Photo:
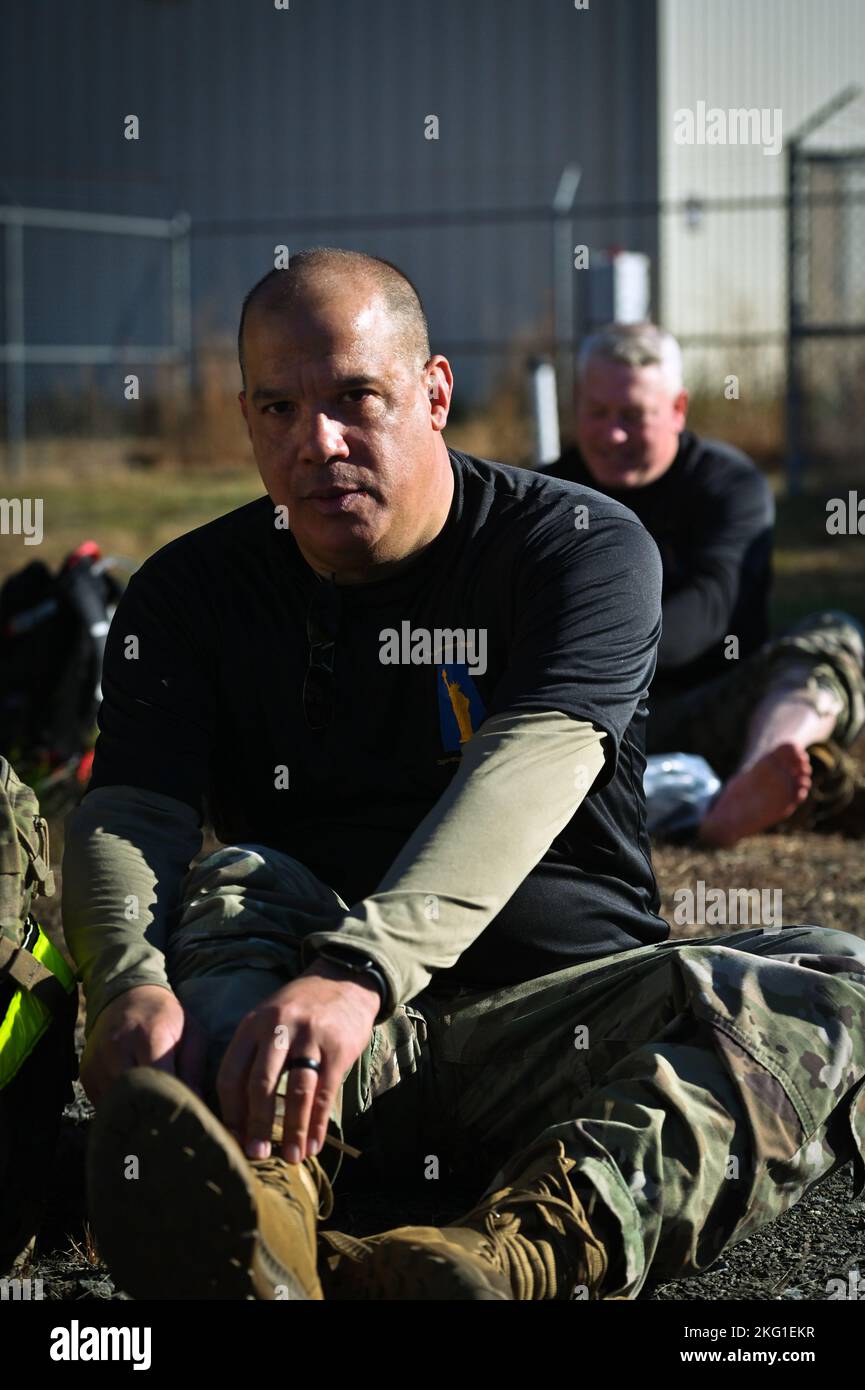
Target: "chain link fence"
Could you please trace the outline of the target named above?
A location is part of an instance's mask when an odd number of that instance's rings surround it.
[[[693,427],[752,450],[765,464],[786,457],[792,486],[848,479],[852,487],[860,473],[858,421],[865,405],[865,151],[821,153],[791,150],[789,193],[760,196],[592,204],[577,197],[571,205],[412,214],[343,215],[314,225],[302,219],[272,225],[241,220],[188,224],[180,218],[145,227],[142,219],[87,218],[40,212],[52,225],[20,227],[22,210],[6,210],[3,286],[7,461],[22,463],[26,431],[36,460],[48,435],[95,437],[125,426],[134,456],[135,437],[172,418],[171,408],[146,411],[146,402],[177,403],[177,377],[193,388],[186,426],[165,442],[165,453],[191,461],[243,444],[236,404],[235,319],[245,289],[272,264],[277,243],[345,245],[384,256],[408,268],[428,304],[437,349],[453,358],[459,379],[458,410],[480,416],[495,403],[477,450],[517,462],[527,435],[522,425],[507,441],[507,416],[528,416],[527,363],[540,352],[556,361],[564,435],[570,431],[570,382],[576,346],[589,325],[574,251],[643,250],[651,260],[651,310],[657,315],[665,282],[678,282],[696,302],[685,322],[664,324],[681,337],[694,404]],[[754,301],[742,321],[706,289],[719,245],[727,251],[734,284],[757,247],[766,252],[773,292]],[[66,314],[81,336],[46,344],[43,328],[64,295],[81,300],[82,314]],[[141,370],[141,401],[121,410],[124,372]],[[440,276],[444,240],[463,248],[457,274]],[[732,410],[722,387],[731,372],[742,383],[742,398]],[[690,228],[673,255],[664,243],[664,228]],[[741,282],[746,297],[758,273],[753,262]],[[62,245],[45,252],[38,238],[48,236]],[[137,252],[149,239],[157,260]],[[108,258],[107,244],[131,248]],[[75,251],[75,275],[70,275],[69,248]],[[51,365],[51,383],[39,378]]]
[[[788,433],[793,482],[806,485],[818,477],[821,483],[856,484],[862,480],[862,422],[865,417],[865,150],[830,152],[797,150],[792,153],[789,234],[789,354]]]

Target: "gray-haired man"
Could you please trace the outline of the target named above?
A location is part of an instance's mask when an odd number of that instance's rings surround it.
[[[576,412],[578,446],[544,472],[593,487],[628,506],[650,531],[660,550],[664,566],[663,625],[657,671],[651,690],[647,745],[649,752],[686,751],[703,755],[726,782],[699,828],[703,841],[726,846],[788,818],[807,798],[812,785],[811,749],[831,741],[843,747],[853,742],[865,720],[862,630],[853,618],[836,613],[811,615],[779,641],[769,642],[768,607],[774,503],[767,480],[744,454],[716,441],[700,439],[686,428],[688,397],[683,380],[681,351],[674,337],[653,324],[614,324],[585,340],[578,361]]]

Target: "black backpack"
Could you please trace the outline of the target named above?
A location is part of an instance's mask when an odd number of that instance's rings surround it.
[[[34,788],[45,814],[60,815],[77,802],[87,783],[97,731],[96,717],[101,697],[100,684],[106,635],[123,587],[111,570],[118,562],[112,558],[103,559],[96,542],[86,541],[68,556],[55,575],[42,560],[35,560],[7,578],[0,589],[0,752],[14,764],[22,779]]]

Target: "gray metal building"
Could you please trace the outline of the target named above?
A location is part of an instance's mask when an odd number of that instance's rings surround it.
[[[500,348],[550,315],[554,271],[549,210],[564,166],[581,167],[573,240],[595,247],[616,245],[648,253],[656,271],[658,174],[656,0],[522,0],[292,0],[286,9],[264,0],[6,0],[0,93],[3,139],[0,204],[161,217],[191,216],[193,339],[199,345],[232,334],[244,289],[273,263],[273,245],[334,244],[368,249],[396,261],[416,280],[428,305],[436,348],[452,352],[468,394],[483,389],[496,362],[482,347]],[[24,229],[24,320],[28,344],[153,344],[169,342],[166,245],[153,239],[45,229]],[[581,220],[580,204],[650,204],[642,210]],[[31,393],[57,367],[27,367]],[[138,140],[123,136],[129,115],[138,116]],[[438,139],[426,139],[430,115],[438,118]],[[503,212],[491,222],[481,214],[492,207]]]

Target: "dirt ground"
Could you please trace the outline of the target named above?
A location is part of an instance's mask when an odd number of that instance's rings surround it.
[[[827,1282],[835,1277],[845,1280],[851,1270],[865,1270],[865,1201],[851,1203],[852,1183],[850,1165],[816,1187],[783,1217],[725,1253],[705,1275],[645,1289],[641,1298],[660,1300],[822,1300],[828,1297]],[[657,845],[653,856],[663,900],[662,914],[673,924],[677,889],[694,889],[700,879],[708,887],[778,889],[783,893],[783,923],[815,923],[865,935],[865,857],[861,840],[838,835],[783,832],[762,835],[727,851],[705,851],[690,845]],[[45,1298],[67,1300],[122,1299],[93,1248],[85,1221],[83,1175],[90,1106],[77,1083],[75,1100],[65,1113],[49,1202],[35,1251],[21,1272],[42,1278]],[[453,1191],[433,1199],[426,1184],[425,1190],[383,1194],[369,1190],[338,1195],[337,1225],[358,1235],[409,1222],[445,1223],[469,1208],[477,1193]],[[52,937],[60,939],[59,895],[40,904],[40,918]],[[723,926],[672,925],[675,939],[718,934]],[[62,826],[53,825],[52,856],[56,873],[62,852]],[[79,1025],[79,1046],[83,1036],[83,1013]]]

